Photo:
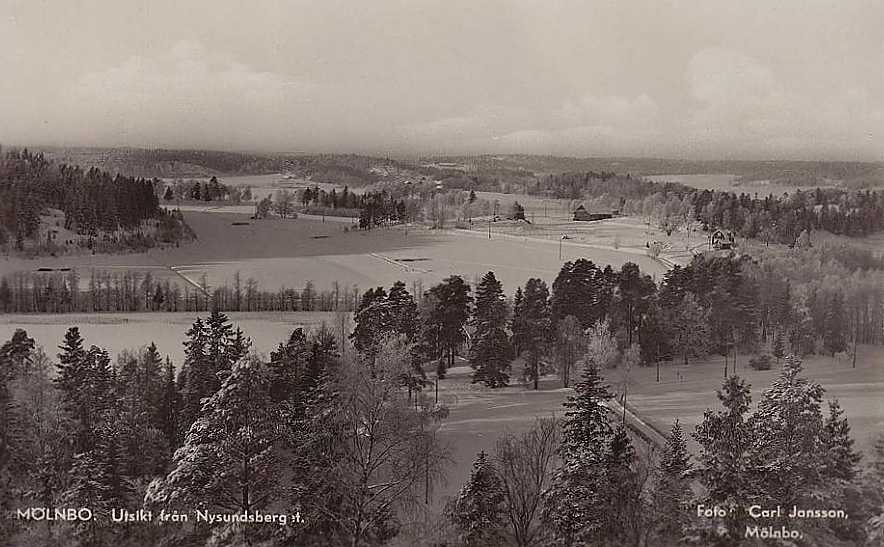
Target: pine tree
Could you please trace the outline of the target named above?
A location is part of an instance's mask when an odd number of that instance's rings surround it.
[[[476,290],[476,307],[473,323],[475,330],[470,355],[470,363],[474,371],[472,378],[473,383],[481,382],[492,388],[507,385],[509,376],[507,372],[511,357],[511,349],[505,329],[508,311],[504,297],[502,286],[490,270],[483,277]]]
[[[514,309],[513,328],[513,339],[522,352],[527,352],[528,362],[525,373],[525,377],[533,381],[534,389],[538,389],[540,370],[540,360],[546,345],[552,337],[551,311],[549,297],[549,291],[545,283],[541,279],[531,278],[526,284],[523,299],[518,309]],[[515,314],[519,316],[518,321]]]
[[[435,341],[431,343],[438,348],[441,357],[437,371],[437,375],[440,379],[444,377],[446,370],[454,365],[457,349],[465,340],[464,328],[469,318],[470,306],[473,299],[469,294],[471,287],[459,276],[450,276],[429,290],[425,298],[434,305],[425,319],[425,333]]]
[[[604,303],[599,294],[604,288],[603,274],[592,261],[582,258],[572,262],[566,262],[561,269],[552,286],[552,299],[551,303],[553,320],[557,322],[569,315],[577,317],[583,328],[587,328],[605,316],[608,310],[604,309]]]
[[[573,316],[568,316],[557,323],[556,335],[557,337],[555,346],[556,350],[558,365],[558,370],[563,382],[563,387],[569,387],[571,375],[574,366],[578,361],[578,356],[584,352],[586,347],[586,342],[584,333],[577,318]]]
[[[689,356],[700,356],[706,353],[707,348],[711,345],[710,314],[708,310],[701,305],[692,293],[687,293],[671,313],[668,327],[672,333],[673,349],[683,355],[684,365],[688,364]]]
[[[389,302],[389,316],[390,326],[394,333],[405,336],[410,342],[414,339],[417,333],[417,306],[413,297],[407,290],[404,282],[400,281],[396,281],[390,289],[387,298],[387,302]]]
[[[375,289],[369,289],[363,296],[361,302],[354,315],[355,326],[350,336],[357,351],[371,359],[376,356],[381,340],[391,332],[391,325],[389,305],[386,291],[380,286]]]
[[[649,305],[656,288],[654,283],[648,275],[642,276],[638,266],[634,263],[626,262],[616,277],[616,294],[612,303],[615,329],[622,327],[626,333],[626,346],[632,345],[639,326],[649,309]]]
[[[455,524],[460,534],[460,540],[465,547],[492,547],[506,545],[502,532],[504,516],[504,492],[495,470],[486,453],[481,451],[474,463],[469,482],[463,486],[458,496],[446,508],[446,515]]]
[[[832,356],[839,352],[845,351],[846,347],[846,330],[847,324],[845,315],[843,295],[838,291],[831,299],[825,317],[823,336],[824,345],[824,349]]]

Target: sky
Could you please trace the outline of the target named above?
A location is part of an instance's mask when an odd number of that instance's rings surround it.
[[[883,160],[884,151],[884,3],[880,0],[614,0],[546,1],[492,0],[251,0],[0,0],[0,143],[4,146],[118,146],[294,152],[341,152],[428,155],[498,153],[724,159]]]

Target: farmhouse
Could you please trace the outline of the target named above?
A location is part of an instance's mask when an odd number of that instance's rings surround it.
[[[573,212],[573,221],[595,221],[612,218],[613,215],[610,213],[589,213],[582,204]]]
[[[730,230],[720,229],[715,229],[710,236],[710,245],[713,250],[731,250],[735,245],[735,238],[733,234]]]

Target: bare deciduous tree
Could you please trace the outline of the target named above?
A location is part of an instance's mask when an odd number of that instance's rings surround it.
[[[542,494],[549,487],[556,460],[556,450],[558,446],[560,429],[558,421],[552,418],[539,418],[534,427],[519,438],[508,434],[498,441],[494,459],[496,469],[504,491],[504,510],[508,526],[504,532],[516,547],[530,547],[542,544],[546,537],[541,519],[542,511]]]

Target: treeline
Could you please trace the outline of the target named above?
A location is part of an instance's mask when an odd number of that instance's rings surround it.
[[[747,257],[699,255],[687,266],[668,271],[659,287],[633,263],[627,263],[619,270],[598,267],[586,258],[564,264],[551,288],[541,279],[531,279],[508,300],[494,273],[489,271],[473,289],[462,277],[453,276],[424,292],[418,302],[400,281],[387,292],[381,286],[364,294],[355,315],[354,343],[357,349],[370,352],[389,336],[405,336],[414,346],[416,363],[435,359],[440,379],[454,363],[458,354],[465,355],[473,369],[473,381],[493,388],[509,384],[513,363],[522,363],[521,379],[537,385],[541,374],[556,372],[567,388],[577,358],[591,348],[596,360],[605,366],[658,364],[679,355],[686,362],[710,353],[721,354],[735,371],[737,355],[769,352],[778,359],[787,354],[805,355],[856,352],[856,344],[880,344],[883,321],[881,271],[854,271],[850,277],[827,278],[823,283],[790,281],[783,263],[753,261]]]
[[[789,355],[778,378],[763,392],[752,414],[749,384],[735,375],[726,380],[718,394],[722,409],[708,410],[691,435],[700,446],[697,455],[690,455],[682,427],[676,420],[658,457],[650,456],[645,446],[634,447],[624,423],[611,409],[612,395],[596,364],[589,355],[581,363],[584,373],[565,403],[565,418],[559,423],[546,418],[522,436],[505,434],[491,453],[479,452],[470,479],[444,511],[452,527],[444,538],[453,546],[553,545],[636,546],[649,545],[739,545],[796,544],[812,546],[875,544],[884,533],[884,499],[880,487],[884,474],[884,437],[879,438],[870,467],[862,470],[847,421],[837,400],[825,401],[825,388],[803,375],[801,359]],[[825,511],[827,518],[788,517],[794,506],[802,510]],[[783,514],[764,515],[748,513],[751,506],[767,509],[783,508]]]
[[[356,308],[360,293],[357,286],[349,287],[334,281],[330,289],[317,289],[312,281],[307,281],[302,289],[283,287],[275,291],[261,290],[257,282],[250,278],[243,281],[237,272],[229,285],[210,287],[204,277],[197,285],[156,278],[152,274],[132,270],[110,272],[92,270],[87,281],[75,269],[68,272],[20,272],[0,277],[0,313],[80,313],[105,312],[197,312],[215,309],[223,311],[351,311]]]
[[[584,198],[594,198],[602,196],[610,197],[613,203],[623,199],[640,199],[657,192],[666,193],[672,193],[680,197],[690,192],[690,188],[676,183],[658,183],[635,178],[628,174],[624,175],[603,171],[588,171],[577,173],[573,172],[548,175],[544,177],[537,178],[532,186],[527,189],[527,193],[531,195],[541,195],[561,199],[575,200]]]
[[[212,176],[208,181],[174,179],[171,183],[166,183],[162,191],[163,199],[168,202],[174,200],[187,200],[211,202],[215,200],[237,204],[253,200],[251,186],[231,187],[220,182],[216,176]]]
[[[23,250],[26,241],[37,237],[42,213],[48,209],[58,209],[64,213],[64,228],[90,238],[117,231],[137,232],[146,220],[158,220],[162,232],[155,237],[159,240],[176,237],[175,225],[183,221],[167,214],[159,207],[153,181],[115,175],[93,168],[85,171],[79,167],[62,164],[54,165],[41,155],[25,151],[8,151],[0,160],[0,247],[12,243],[17,250]]]
[[[358,211],[359,227],[365,229],[418,220],[420,215],[420,204],[408,195],[397,195],[385,188],[359,193],[351,192],[346,185],[340,193],[334,188],[330,192],[316,186],[300,190],[296,197],[305,211],[330,210],[330,214],[334,214],[335,210],[341,209],[348,213],[353,210]]]
[[[12,545],[110,546],[174,545],[381,545],[399,533],[401,518],[438,483],[445,454],[432,432],[445,411],[409,396],[399,384],[400,371],[411,366],[401,349],[390,343],[374,359],[370,370],[355,354],[343,359],[337,339],[325,326],[309,334],[297,329],[264,361],[249,353],[250,341],[220,313],[214,312],[188,329],[184,361],[177,370],[153,344],[135,353],[125,351],[114,361],[99,346],[88,347],[75,326],[67,331],[55,365],[21,329],[0,350],[0,506],[3,512],[2,543]],[[91,509],[94,520],[83,522],[36,522],[9,518],[10,511],[30,507],[71,507]],[[154,522],[121,524],[110,521],[112,510],[152,510]],[[283,514],[286,521],[232,523],[230,515]],[[188,522],[160,525],[159,512],[188,514]],[[196,509],[229,515],[216,524],[196,520]],[[373,448],[364,450],[368,438]]]
[[[661,183],[608,173],[585,172],[557,174],[538,179],[528,193],[560,198],[596,200],[606,207],[613,205],[628,211],[654,215],[663,223],[669,225],[677,220],[684,224],[694,220],[699,221],[705,230],[720,228],[727,229],[742,237],[760,239],[764,241],[794,245],[801,233],[822,230],[839,235],[860,237],[884,231],[884,192],[867,190],[856,191],[828,188],[817,188],[813,191],[796,190],[780,196],[754,197],[749,194],[696,189],[672,182]]]
[[[437,158],[436,161],[452,162],[469,166],[470,170],[486,171],[499,169],[516,170],[538,174],[593,171],[598,172],[606,171],[628,174],[635,178],[657,175],[670,175],[726,173],[737,176],[740,182],[767,181],[774,185],[797,186],[809,186],[841,184],[848,188],[871,188],[880,187],[884,181],[884,162],[797,161],[793,160],[761,161],[664,159],[658,158],[582,158],[530,155],[487,155],[483,156],[461,156]]]

